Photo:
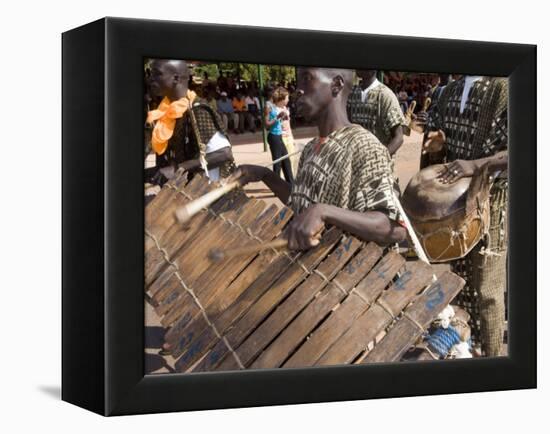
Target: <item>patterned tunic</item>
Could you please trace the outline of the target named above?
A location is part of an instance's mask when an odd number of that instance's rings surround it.
[[[301,154],[297,176],[290,195],[289,204],[295,213],[301,212],[313,203],[322,203],[356,211],[382,211],[394,220],[398,220],[399,216],[392,190],[397,190],[397,185],[392,175],[389,152],[376,138],[373,134],[358,125],[351,125],[335,131],[328,136],[328,140],[321,146],[319,153],[314,152],[314,140],[308,143]]]
[[[501,355],[504,329],[507,245],[507,174],[501,174],[490,189],[490,219],[489,236],[483,239],[466,257],[451,262],[451,269],[466,280],[466,284],[454,302],[468,310],[471,316],[472,340],[481,343],[484,354],[491,356]],[[507,131],[507,116],[508,94],[507,79],[482,77],[472,84],[462,114],[460,108],[465,82],[464,78],[446,86],[433,109],[429,114],[428,130],[444,130],[446,137],[446,161],[450,162],[457,159],[472,160],[487,157],[507,149],[508,142]],[[493,255],[484,254],[483,249],[490,251]]]
[[[447,163],[457,159],[472,160],[490,156],[507,149],[507,116],[508,94],[507,80],[503,78],[482,77],[472,85],[463,113],[460,113],[460,105],[465,83],[464,78],[447,85],[438,100],[437,104],[429,114],[428,130],[444,130],[446,137]]]
[[[361,87],[355,86],[348,98],[347,109],[350,121],[360,125],[372,132],[379,140],[383,145],[387,146],[391,140],[391,132],[394,127],[400,125],[406,127],[406,121],[399,104],[397,97],[388,87],[381,83],[367,92],[367,98],[365,102],[362,102]]]

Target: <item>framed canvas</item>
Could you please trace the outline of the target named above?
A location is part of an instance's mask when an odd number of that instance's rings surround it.
[[[536,134],[536,47],[527,45],[123,19],[106,18],[63,33],[63,348],[62,399],[104,415],[113,415],[531,388],[536,387]],[[205,262],[204,254],[215,247],[234,250],[255,243],[274,243],[291,217],[292,200],[273,204],[250,188],[215,202],[201,203],[191,214],[199,216],[180,227],[182,209],[189,215],[192,201],[220,188],[220,184],[199,174],[205,156],[203,147],[196,157],[201,165],[164,177],[151,201],[144,192],[144,120],[164,120],[160,98],[149,86],[167,63],[193,68],[194,81],[185,72],[185,85],[203,93],[214,77],[207,72],[245,66],[233,89],[250,90],[250,82],[280,75],[303,98],[300,81],[308,71],[335,71],[331,83],[343,83],[332,96],[365,79],[359,71],[379,71],[378,80],[391,86],[392,80],[420,76],[431,93],[430,77],[445,74],[504,78],[508,92],[505,114],[508,183],[506,281],[506,351],[500,356],[445,360],[403,359],[405,351],[427,337],[427,328],[465,283],[449,271],[441,272],[412,260],[405,265],[405,248],[392,253],[331,228],[324,232],[319,245],[303,254],[278,256],[278,250],[248,251],[241,258],[216,264]],[[262,131],[270,110],[260,91],[258,112],[228,116],[219,130],[234,144],[244,139],[243,126]],[[302,136],[296,135],[297,152],[325,144],[306,115]],[[378,277],[390,273],[372,300],[358,288],[375,288],[368,276]],[[257,133],[258,154],[272,159],[266,147],[274,139]],[[248,153],[233,145],[233,157],[240,166]],[[294,186],[304,182],[299,173],[307,163],[305,156],[299,164]],[[412,309],[421,302],[432,312],[429,317]],[[211,88],[225,100],[225,85],[218,82]],[[329,303],[329,287],[344,294]],[[428,107],[427,97],[415,88],[416,99]],[[196,104],[192,101],[181,110],[193,113]],[[156,159],[166,151],[147,149]],[[353,273],[373,259],[361,276]],[[453,294],[446,292],[443,282],[452,282]],[[392,289],[410,295],[391,298]],[[411,102],[404,91],[404,113]],[[447,176],[464,169],[451,166]],[[164,245],[169,233],[176,244]],[[403,218],[398,221],[407,229],[411,224]],[[431,253],[424,238],[418,242]],[[396,215],[410,214],[397,207]],[[348,281],[337,278],[346,271]]]

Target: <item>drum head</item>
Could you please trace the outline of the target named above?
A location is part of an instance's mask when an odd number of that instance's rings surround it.
[[[449,216],[460,210],[465,208],[467,194],[472,178],[462,178],[451,184],[445,184],[436,178],[444,169],[444,164],[430,166],[422,170],[411,179],[404,192],[402,199],[402,204],[407,215],[414,220],[421,221],[439,220]]]

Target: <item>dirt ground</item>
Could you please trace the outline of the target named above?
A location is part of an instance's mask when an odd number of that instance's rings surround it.
[[[145,331],[146,351],[145,362],[146,372],[157,373],[173,372],[174,361],[172,357],[163,357],[157,354],[163,342],[164,331],[160,323],[160,319],[149,303],[145,303]],[[233,154],[237,164],[255,164],[268,163],[272,160],[268,147],[265,151],[261,133],[257,132],[229,136],[233,147]],[[418,171],[420,157],[421,135],[413,131],[410,137],[405,136],[404,143],[396,155],[395,169],[402,191],[412,176]],[[263,183],[251,183],[245,189],[250,196],[261,198],[270,203],[282,204]],[[302,149],[304,145],[316,135],[316,128],[310,127],[303,127],[294,131],[296,149]]]

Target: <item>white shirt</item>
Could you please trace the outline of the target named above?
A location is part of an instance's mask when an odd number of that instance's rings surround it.
[[[482,78],[480,77],[482,76],[466,76],[465,79],[464,87],[463,92],[461,97],[460,112],[462,114],[464,110],[471,88],[475,82]]]
[[[375,80],[365,89],[361,91],[361,99],[363,103],[366,101],[368,94],[368,92],[381,83],[375,77]]]
[[[254,104],[259,108],[260,106],[259,101],[257,97],[251,97],[247,96],[245,99],[245,103],[247,106],[248,109],[248,105],[254,105]]]
[[[224,135],[219,132],[216,132],[209,141],[206,145],[205,149],[205,153],[208,154],[216,151],[223,148],[231,146],[229,141]],[[208,170],[208,176],[211,181],[218,181],[220,177],[220,171],[219,167]]]

